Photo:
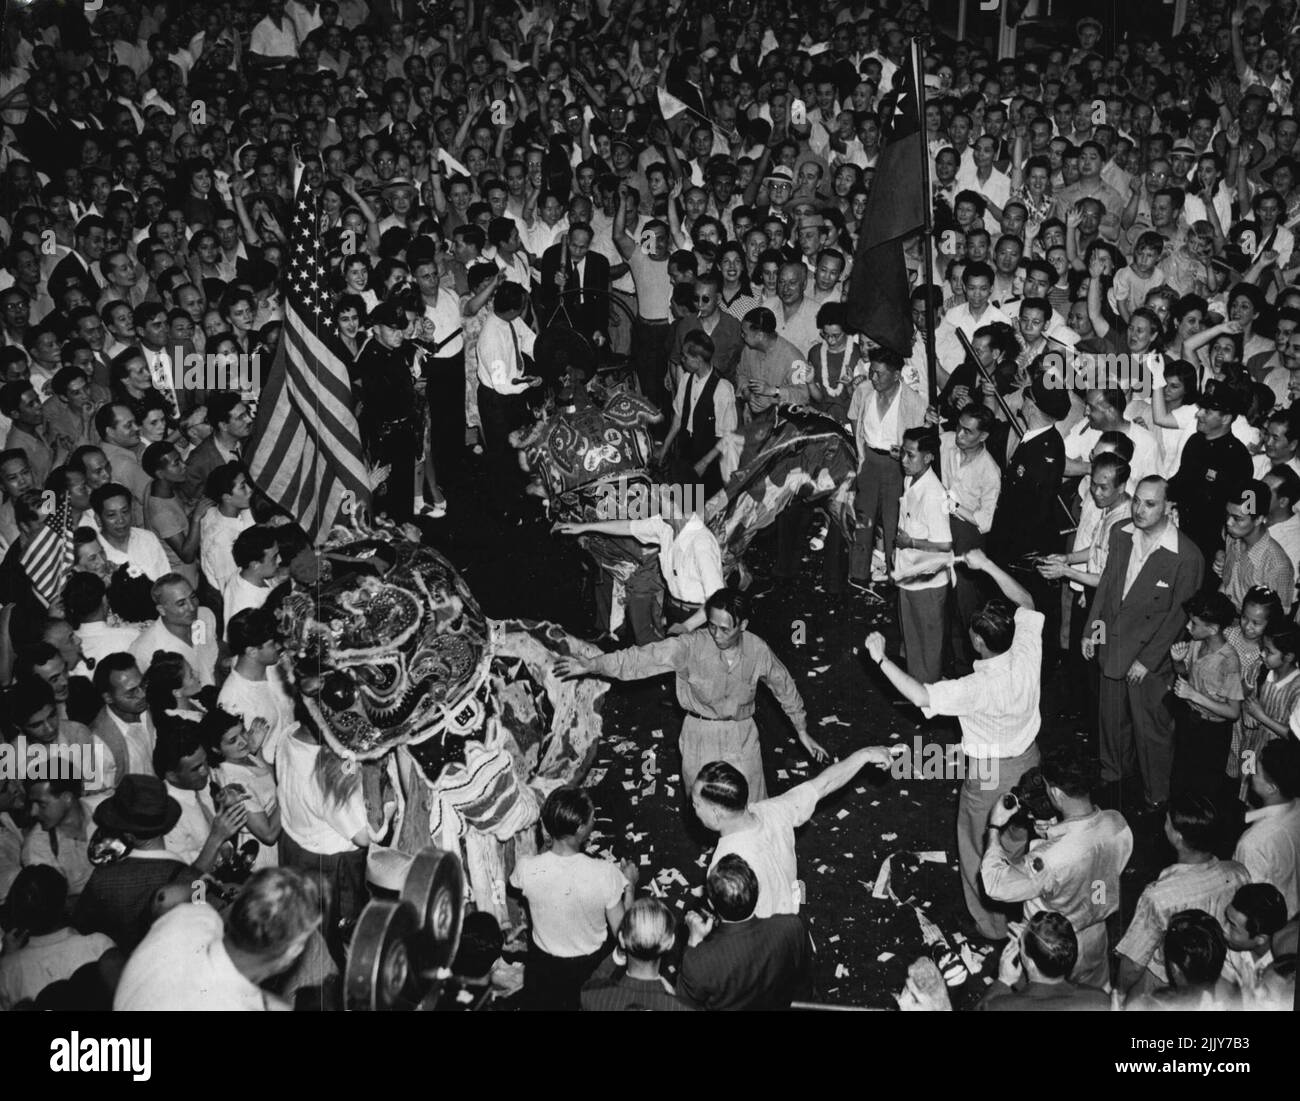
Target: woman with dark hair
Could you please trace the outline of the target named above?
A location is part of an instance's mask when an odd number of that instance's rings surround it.
[[[155,652],[142,678],[150,715],[157,729],[165,728],[169,717],[181,717],[200,720],[208,713],[200,698],[202,686],[193,668],[182,654],[160,650]]]
[[[555,673],[564,678],[596,675],[621,680],[637,680],[674,672],[678,700],[686,713],[680,739],[683,785],[689,790],[701,768],[710,761],[729,761],[743,774],[755,798],[766,798],[766,787],[757,726],[753,718],[758,684],[765,681],[795,729],[799,741],[816,761],[825,761],[829,755],[808,733],[803,701],[789,672],[763,640],[748,632],[749,599],[738,590],[726,588],[713,593],[705,603],[706,628],[591,659],[564,658],[555,663]]]
[[[154,386],[152,377],[144,352],[140,347],[132,346],[114,358],[110,366],[110,386],[113,402],[125,405],[131,409],[137,424],[141,424],[149,411],[155,409],[167,410],[167,400]]]
[[[1179,298],[1170,311],[1170,322],[1166,329],[1167,335],[1165,346],[1166,356],[1177,359],[1186,359],[1185,342],[1204,328],[1208,305],[1202,296],[1194,294],[1187,294]]]
[[[185,193],[178,204],[184,215],[186,224],[195,232],[213,225],[217,216],[227,209],[215,187],[214,173],[211,163],[202,157],[195,157],[185,162],[181,169],[180,178],[185,188]]]
[[[723,245],[718,256],[718,271],[722,278],[720,307],[737,320],[741,320],[748,311],[760,304],[759,296],[755,294],[750,284],[744,247],[738,242],[732,241]]]

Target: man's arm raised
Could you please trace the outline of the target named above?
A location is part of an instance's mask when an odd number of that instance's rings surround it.
[[[843,760],[829,766],[809,781],[816,792],[819,801],[844,786],[870,762],[879,768],[888,768],[893,758],[887,746],[868,746],[856,750]]]

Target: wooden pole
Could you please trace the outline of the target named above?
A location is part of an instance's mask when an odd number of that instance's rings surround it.
[[[933,266],[933,200],[930,176],[930,158],[928,148],[925,111],[925,85],[920,39],[914,37],[909,47],[916,81],[917,94],[918,128],[917,139],[921,146],[923,213],[923,273],[926,285],[925,305],[926,317],[925,347],[927,366],[927,380],[930,404],[936,402],[938,395],[937,370],[937,357],[935,345],[936,318],[930,289],[935,285]]]

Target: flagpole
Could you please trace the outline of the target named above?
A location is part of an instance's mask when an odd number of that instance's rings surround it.
[[[923,201],[923,234],[922,247],[924,268],[926,325],[925,342],[928,389],[931,403],[936,403],[938,396],[937,371],[937,357],[935,343],[936,318],[933,306],[931,288],[935,286],[933,266],[933,207],[925,109],[925,83],[920,39],[913,36],[910,46],[917,91],[918,121],[918,139],[921,144],[922,191]]]

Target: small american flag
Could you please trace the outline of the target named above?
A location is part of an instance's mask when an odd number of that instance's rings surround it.
[[[21,556],[21,564],[38,598],[47,609],[59,595],[65,577],[74,564],[74,550],[68,494],[64,493],[57,500],[52,510]]]
[[[259,399],[254,429],[245,452],[252,481],[300,523],[314,542],[326,535],[349,500],[358,505],[370,505],[370,486],[354,409],[346,357],[333,322],[327,283],[326,251],[316,231],[318,194],[305,184],[300,170],[283,283],[284,323],[280,344]]]

